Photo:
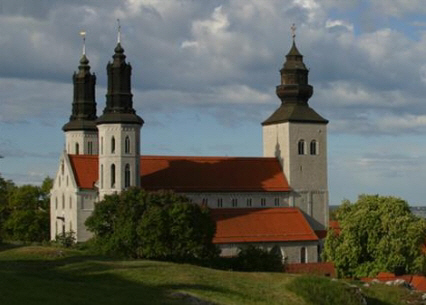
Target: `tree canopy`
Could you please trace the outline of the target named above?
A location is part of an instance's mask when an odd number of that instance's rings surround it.
[[[354,276],[359,277],[376,275],[380,271],[415,273],[422,271],[425,257],[422,252],[422,246],[425,241],[426,225],[426,220],[419,218],[412,214],[406,201],[399,198],[374,195],[361,195],[354,204],[345,199],[335,214],[340,227],[340,232],[328,231],[323,255],[326,260],[334,262],[340,276]]]
[[[86,221],[86,225],[94,234],[93,244],[100,250],[105,253],[135,258],[165,259],[179,261],[210,256],[216,254],[216,249],[211,242],[215,232],[215,223],[211,220],[209,208],[192,203],[187,197],[166,191],[148,192],[134,187],[119,194],[107,196],[100,202],[96,204],[94,212]]]
[[[0,238],[12,240],[27,241],[31,242],[36,241],[49,240],[49,193],[52,186],[52,178],[46,177],[41,186],[25,185],[17,187],[11,180],[4,180],[0,175]]]

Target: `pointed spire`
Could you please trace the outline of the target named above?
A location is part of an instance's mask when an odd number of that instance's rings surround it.
[[[120,39],[121,41],[121,28],[120,21],[121,20],[117,19],[118,28],[117,39],[117,44],[120,44],[121,43]]]
[[[78,73],[74,72],[73,78],[74,92],[72,107],[72,112],[69,122],[63,126],[63,131],[78,130],[97,130],[95,122],[96,118],[95,86],[96,82],[96,76],[90,72],[89,61],[86,56],[85,39],[86,32],[83,31],[79,33],[83,38],[83,53],[79,62]]]

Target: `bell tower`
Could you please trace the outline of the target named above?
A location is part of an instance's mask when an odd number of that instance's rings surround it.
[[[82,32],[83,38],[83,52],[78,69],[78,72],[73,74],[73,82],[74,90],[72,108],[72,113],[68,122],[62,128],[65,133],[65,149],[68,154],[85,154],[94,155],[98,154],[98,132],[96,126],[96,111],[95,92],[96,76],[90,72],[89,60],[87,59],[85,49],[85,32]]]
[[[313,93],[313,88],[308,82],[308,70],[303,61],[303,57],[296,46],[294,32],[295,28],[293,24],[293,45],[286,56],[286,60],[280,72],[281,76],[281,84],[276,87],[276,93],[281,101],[280,107],[268,118],[262,123],[263,135],[263,153],[265,157],[276,157],[280,162],[284,173],[293,191],[290,201],[290,205],[298,207],[305,213],[313,229],[322,231],[328,224],[328,196],[327,173],[327,121],[308,105],[308,101]]]
[[[108,87],[106,97],[106,106],[102,114],[96,122],[99,133],[99,189],[100,201],[106,195],[118,192],[132,186],[140,186],[140,130],[144,122],[136,113],[133,107],[131,88],[131,65],[125,61],[126,56],[120,42],[120,26],[119,28],[117,44],[114,51],[113,60],[107,64]]]

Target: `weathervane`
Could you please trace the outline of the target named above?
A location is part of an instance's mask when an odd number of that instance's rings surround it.
[[[120,21],[121,20],[117,19],[118,29],[117,39],[117,43],[120,43],[121,37],[121,28]]]
[[[83,55],[87,54],[86,53],[86,48],[85,43],[86,37],[86,33],[85,31],[81,31],[80,34],[83,38]]]
[[[294,23],[293,23],[290,29],[291,29],[292,33],[293,41],[294,41],[296,36],[295,32],[297,28],[296,27]]]

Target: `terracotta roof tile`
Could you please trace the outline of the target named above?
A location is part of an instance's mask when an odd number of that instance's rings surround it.
[[[141,175],[141,187],[149,190],[170,189],[183,192],[200,191],[275,191],[288,192],[290,188],[278,161],[274,158],[217,157],[186,157],[164,156],[142,156],[140,161]],[[89,189],[93,188],[94,184],[98,179],[98,157],[93,155],[69,155],[79,188]]]
[[[310,241],[315,241],[319,240],[299,209],[295,208],[239,208],[237,209],[212,209],[211,214],[213,219],[216,223],[216,233],[212,243],[220,244],[233,243],[256,242],[267,242]]]
[[[98,179],[98,155],[68,155],[73,169],[74,176],[76,180],[78,186],[83,189],[93,189],[95,184]]]

